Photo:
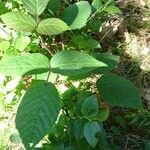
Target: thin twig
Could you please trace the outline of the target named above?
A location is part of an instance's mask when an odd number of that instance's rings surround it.
[[[127,136],[127,140],[125,145],[124,150],[126,150],[128,145],[129,139]]]
[[[46,82],[47,81],[48,83],[50,75],[51,71],[49,70],[47,78]]]
[[[93,13],[89,19],[86,21],[88,22],[94,17],[95,17],[96,14],[101,12],[114,0],[110,0],[107,2],[102,6],[94,13]]]
[[[47,51],[50,55],[54,55],[53,54],[51,50],[45,43],[43,36],[38,37],[40,38],[41,43],[41,47],[47,50]]]

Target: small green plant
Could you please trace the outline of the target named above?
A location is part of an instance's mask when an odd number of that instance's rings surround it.
[[[122,77],[114,75],[110,72],[117,66],[120,57],[107,53],[100,53],[96,51],[101,47],[100,42],[93,38],[91,33],[101,31],[103,24],[112,13],[121,13],[113,0],[93,0],[92,3],[88,1],[80,1],[76,2],[53,0],[19,0],[13,3],[11,9],[6,7],[5,13],[2,13],[0,17],[3,23],[10,28],[13,29],[6,39],[1,41],[0,46],[2,50],[2,58],[0,61],[0,73],[9,76],[22,76],[22,80],[26,80],[26,92],[23,96],[18,108],[16,116],[16,127],[26,149],[34,149],[39,142],[45,137],[47,142],[43,142],[43,149],[79,150],[86,149],[108,149],[103,122],[105,122],[109,116],[110,110],[110,106],[114,106],[127,107],[135,109],[142,109],[142,103],[139,92],[131,82]],[[3,6],[2,1],[0,5]]]

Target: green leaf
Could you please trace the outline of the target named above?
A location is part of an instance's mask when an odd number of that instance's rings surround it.
[[[62,20],[63,20],[69,25],[71,29],[79,29],[86,25],[87,20],[89,17],[91,13],[91,8],[90,4],[86,1],[81,1],[83,2],[74,3],[76,4],[71,5],[65,9],[62,13],[62,18],[61,16]]]
[[[76,45],[77,45],[78,48],[83,49],[83,48],[86,49],[90,49],[101,48],[100,43],[96,40],[94,39],[90,36],[76,36],[72,38],[72,42]]]
[[[61,5],[61,0],[49,0],[49,2],[47,6],[48,10],[49,10],[54,13],[59,10],[59,9]]]
[[[107,6],[104,10],[111,14],[121,13],[121,11],[118,7],[110,5],[111,6]]]
[[[76,119],[78,120],[74,120],[73,125],[73,133],[75,137],[77,140],[82,139],[84,135],[83,136],[84,122],[82,119]]]
[[[93,95],[89,97],[85,99],[85,100],[82,105],[82,109],[81,110],[83,115],[89,118],[94,118],[99,112],[99,107],[97,97],[94,95]]]
[[[22,0],[24,6],[28,11],[29,13],[36,16],[37,15],[38,15],[42,14],[45,9],[47,4],[49,0]]]
[[[65,31],[70,30],[70,29],[66,23],[61,20],[57,18],[48,18],[50,19],[45,19],[41,21],[39,25],[38,24],[37,32],[44,35],[48,35],[50,36],[59,34],[64,32]]]
[[[104,100],[114,106],[120,106],[134,108],[142,108],[142,101],[140,97],[140,95],[137,89],[133,84],[133,83],[125,79],[125,78],[113,75],[103,75],[97,82],[97,86],[98,90],[103,98],[104,98]]]
[[[103,4],[101,0],[93,0],[92,5],[96,10],[100,9],[103,5]]]
[[[0,43],[0,50],[4,51],[4,52],[8,50],[10,46],[10,42],[8,41],[3,41],[1,42]]]
[[[96,73],[102,74],[107,73],[116,68],[119,62],[119,56],[115,55],[113,55],[110,53],[98,53],[93,56],[100,61],[106,63],[104,64],[108,64],[106,65],[108,66],[100,67],[93,71]]]
[[[37,53],[33,54],[17,55],[7,56],[1,59],[0,62],[0,73],[5,75],[12,76],[16,76],[29,75],[43,73],[48,71],[49,69],[49,59],[45,56],[39,53]]]
[[[31,146],[33,147],[41,141],[42,139],[48,132],[54,124],[57,119],[60,109],[60,99],[57,91],[54,85],[51,83],[43,81],[39,81],[34,83],[33,83],[24,96],[20,104],[17,112],[16,121],[16,127],[18,130],[23,143],[27,149]]]
[[[1,18],[4,23],[8,26],[14,29],[19,31],[30,32],[34,30],[35,30],[35,29],[37,25],[36,21],[31,17],[20,12],[11,12],[1,15]]]
[[[0,1],[0,15],[1,15],[7,12],[8,10],[8,8],[6,7],[4,2]]]
[[[20,52],[24,51],[29,44],[30,44],[31,40],[28,36],[23,36],[19,38],[16,40],[15,47],[15,49],[20,51]]]
[[[109,116],[109,109],[107,108],[105,108],[101,110],[99,116],[98,114],[98,119],[101,123],[102,122],[106,121]]]
[[[105,66],[107,65],[97,60],[91,56],[87,54],[82,52],[74,51],[64,50],[59,52],[53,56],[50,63],[52,72],[68,76],[73,75],[82,74],[90,71],[94,69],[100,67]]]
[[[99,124],[95,121],[91,122],[87,122],[84,127],[84,135],[87,141],[91,146],[95,148],[96,144],[98,143],[98,139],[96,137],[96,133],[101,132],[99,131],[103,131],[102,130]]]

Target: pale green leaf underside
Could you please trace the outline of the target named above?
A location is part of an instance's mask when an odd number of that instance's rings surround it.
[[[43,10],[44,11],[49,0],[22,0],[24,6],[28,11],[30,14],[34,15],[38,15],[42,14]]]
[[[83,52],[64,50],[59,52],[52,57],[50,64],[52,72],[68,76],[72,75],[76,75],[86,73],[93,70],[94,69],[103,66],[107,66],[104,63],[97,60],[93,57]]]
[[[29,89],[24,96],[18,109],[16,119],[16,126],[19,132],[23,142],[26,148],[28,149],[30,144],[34,146],[46,135],[57,119],[60,109],[60,101],[58,93],[54,85],[51,83],[44,81],[36,81],[36,83],[33,83]]]
[[[125,78],[113,75],[103,75],[97,82],[97,87],[101,95],[104,99],[107,102],[114,106],[120,106],[134,108],[142,108],[142,102],[140,96],[140,95],[137,89],[133,84],[133,83],[125,79]]]
[[[41,73],[46,72],[49,70],[49,59],[45,56],[39,53],[36,53],[34,54],[16,55],[17,56],[11,55],[13,56],[7,56],[0,60],[0,73],[5,75],[12,76],[17,76],[28,75],[37,74]]]
[[[57,18],[50,18],[42,20],[38,26],[37,31],[39,33],[45,35],[50,35],[48,36],[56,35],[62,33],[67,30],[71,30],[70,29],[67,24],[63,21]]]
[[[9,27],[19,31],[30,32],[34,30],[35,30],[35,29],[37,25],[36,21],[31,17],[20,12],[11,12],[1,15],[1,18],[4,23]]]
[[[91,8],[90,4],[86,1],[81,1],[83,2],[74,3],[76,4],[71,5],[65,9],[62,13],[62,18],[61,16],[62,20],[64,20],[68,25],[68,27],[69,25],[71,29],[79,29],[86,25],[87,20],[89,17],[91,13]]]
[[[96,137],[96,133],[101,132],[99,131],[103,131],[102,130],[99,124],[95,121],[91,122],[87,122],[84,127],[84,135],[87,141],[91,146],[95,148],[96,144],[97,144],[98,140]]]

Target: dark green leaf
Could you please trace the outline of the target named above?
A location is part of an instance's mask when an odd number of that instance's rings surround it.
[[[4,23],[8,26],[14,29],[19,31],[30,32],[34,30],[35,30],[35,29],[37,25],[36,21],[31,17],[20,12],[11,12],[1,15],[1,18]]]
[[[61,5],[61,0],[49,0],[49,2],[47,6],[48,10],[49,10],[54,13],[58,10],[59,10],[59,9]]]
[[[87,122],[84,127],[84,135],[87,141],[91,146],[95,148],[96,144],[98,143],[98,139],[96,137],[96,133],[101,132],[99,131],[103,131],[102,130],[99,124],[95,121],[91,122]]]
[[[110,109],[106,108],[101,110],[99,116],[98,114],[98,119],[101,123],[102,122],[106,121],[109,116],[109,110]]]
[[[84,134],[83,133],[84,125],[84,121],[82,119],[78,119],[74,121],[73,126],[73,133],[76,139],[78,140],[83,138]]]
[[[98,59],[100,61],[105,63],[106,64],[108,65],[106,66],[100,67],[93,71],[96,73],[102,74],[107,73],[114,69],[115,67],[116,69],[116,67],[119,62],[119,56],[113,55],[109,53],[98,53],[94,55],[96,59]]]
[[[65,51],[61,51],[54,55],[51,60],[51,68],[54,73],[56,73],[68,76],[72,75],[83,74],[92,70],[99,67],[105,66],[107,65],[97,60],[91,56],[85,53],[76,51],[71,51],[63,50]]]
[[[40,142],[45,135],[46,135],[53,125],[57,119],[60,110],[59,97],[58,93],[54,85],[51,83],[43,81],[40,81],[33,83],[26,93],[22,99],[21,104],[20,104],[17,112],[16,121],[16,126],[18,130],[24,144],[26,148],[33,147]]]
[[[71,5],[65,9],[62,13],[62,20],[63,20],[69,25],[71,29],[79,29],[86,25],[87,20],[89,17],[91,13],[91,8],[90,4],[86,1],[81,1],[83,2],[74,3],[76,4]]]
[[[103,5],[103,4],[101,0],[93,0],[92,5],[96,10],[100,9]]]
[[[82,110],[81,110],[83,115],[89,118],[93,118],[97,115],[99,111],[99,107],[97,97],[94,95],[93,95],[89,97],[85,99],[85,100],[82,105]]]
[[[5,75],[12,76],[16,76],[29,75],[43,73],[48,71],[49,69],[49,59],[45,56],[39,53],[35,53],[33,54],[17,55],[7,56],[3,58],[0,61],[0,73]]]
[[[101,95],[104,99],[107,102],[114,106],[119,106],[135,108],[142,108],[142,102],[140,96],[140,95],[137,89],[133,84],[133,83],[125,79],[125,78],[113,75],[103,75],[97,82],[97,87]]]
[[[74,38],[73,36],[72,42],[76,45],[77,45],[78,48],[82,49],[82,48],[86,49],[90,49],[101,48],[100,43],[96,40],[89,36],[75,36]]]

